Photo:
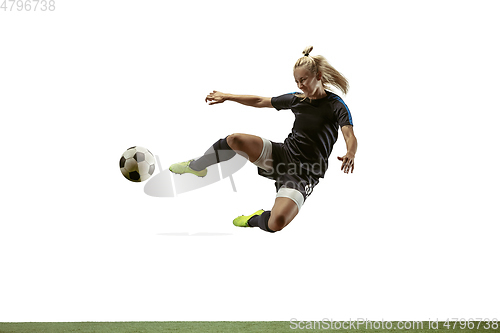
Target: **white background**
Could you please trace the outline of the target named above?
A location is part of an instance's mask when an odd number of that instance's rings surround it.
[[[0,97],[2,157],[0,244],[0,321],[126,321],[211,320],[309,320],[362,318],[392,320],[494,317],[499,315],[498,222],[499,183],[498,130],[499,25],[495,1],[421,1],[412,3],[396,1],[248,1],[57,1],[55,12],[0,12]],[[203,98],[214,89],[230,93],[275,96],[296,90],[291,68],[307,45],[314,45],[313,54],[322,54],[350,80],[351,91],[343,98],[351,110],[359,146],[354,174],[343,175],[336,157],[345,153],[345,142],[340,138],[330,159],[330,169],[296,218],[284,231],[274,234],[234,227],[231,219],[273,206],[274,182],[258,176],[256,167],[249,163],[234,176],[237,192],[233,192],[229,179],[173,198],[152,198],[143,193],[144,183],[130,183],[120,174],[118,160],[129,146],[142,145],[160,157],[162,167],[199,156],[217,140],[235,132],[251,133],[281,143],[289,133],[294,120],[291,112],[246,107],[230,102],[213,106],[206,105]]]

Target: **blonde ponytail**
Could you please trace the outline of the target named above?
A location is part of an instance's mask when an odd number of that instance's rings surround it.
[[[330,89],[330,85],[337,88],[345,95],[349,89],[349,84],[347,79],[339,72],[335,68],[329,64],[325,57],[320,55],[314,56],[309,55],[313,48],[312,46],[309,46],[304,49],[302,53],[304,56],[298,59],[295,64],[294,69],[298,67],[304,66],[306,68],[315,76],[318,72],[322,72],[322,76],[321,80],[322,84],[325,89]]]
[[[309,55],[313,48],[312,46],[307,46],[309,47],[306,47],[302,53],[305,57],[309,56]]]

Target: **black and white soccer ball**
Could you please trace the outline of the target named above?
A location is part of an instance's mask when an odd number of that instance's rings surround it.
[[[155,160],[153,154],[147,149],[143,147],[138,146],[134,146],[126,150],[122,155],[120,159],[120,169],[125,178],[131,181],[135,182],[139,182],[147,180],[154,172],[155,168]]]

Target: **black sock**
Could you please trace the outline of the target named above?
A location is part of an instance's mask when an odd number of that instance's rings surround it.
[[[269,211],[264,211],[261,215],[257,215],[252,217],[248,220],[248,225],[252,227],[258,227],[263,230],[269,232],[273,233],[276,232],[270,229],[269,230],[268,222],[270,217],[271,211],[267,210]]]
[[[225,161],[229,160],[236,155],[236,152],[231,149],[227,142],[227,137],[219,140],[215,143],[207,150],[203,156],[189,164],[189,167],[196,171],[200,171],[206,168],[211,165]]]

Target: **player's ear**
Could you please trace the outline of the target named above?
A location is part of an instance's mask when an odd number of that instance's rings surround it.
[[[320,81],[321,81],[322,75],[322,74],[319,70],[316,76],[317,80]]]

